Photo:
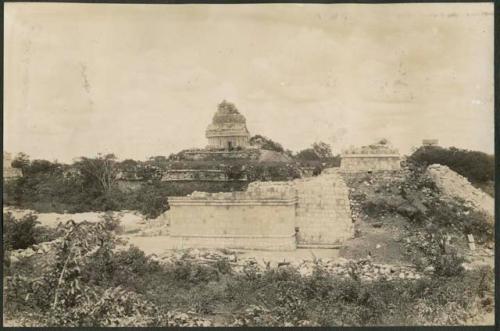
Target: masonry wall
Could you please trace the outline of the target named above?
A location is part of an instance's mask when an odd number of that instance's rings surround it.
[[[176,240],[178,248],[195,247],[218,247],[248,249],[291,250],[296,248],[297,244],[307,246],[325,246],[340,245],[344,241],[353,236],[353,228],[348,198],[348,189],[336,169],[320,176],[296,180],[292,182],[256,182],[249,184],[247,191],[243,192],[211,193],[197,192],[185,197],[169,197],[170,235]]]
[[[161,180],[164,181],[230,181],[227,175],[224,171],[220,170],[193,169],[174,169],[172,170],[168,170],[164,172]],[[245,181],[247,176],[245,176],[239,180]]]
[[[304,179],[296,180],[296,184],[298,200],[296,211],[296,226],[299,230],[297,234],[297,241],[299,245],[325,246],[342,244],[347,239],[353,237],[353,227],[348,196],[348,188],[342,179],[336,171],[331,171],[316,177]]]
[[[193,247],[217,247],[280,250],[290,250],[295,249],[294,225],[296,196],[292,185],[271,185],[263,183],[256,184],[252,182],[246,192],[214,193],[196,192],[189,196],[169,198],[170,210],[170,235],[177,240],[178,248]]]
[[[347,172],[388,171],[395,171],[400,170],[400,156],[396,154],[395,155],[389,154],[378,155],[376,154],[349,154],[345,155],[342,155],[340,169],[343,172]]]
[[[214,148],[228,148],[228,142],[231,142],[231,144],[233,148],[238,147],[247,147],[248,145],[248,136],[226,136],[220,137],[212,137],[208,138],[209,147]]]
[[[241,159],[258,160],[261,153],[260,150],[252,148],[245,148],[247,149],[229,151],[225,150],[225,151],[205,149],[206,150],[188,150],[183,153],[183,160],[219,160],[222,162],[226,161],[229,159]]]

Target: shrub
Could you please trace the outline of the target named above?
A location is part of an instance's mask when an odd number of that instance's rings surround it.
[[[466,260],[460,256],[456,253],[451,253],[449,254],[443,254],[439,257],[435,257],[432,261],[435,269],[435,273],[440,276],[447,276],[445,277],[456,276],[462,274],[464,270],[462,263]]]
[[[443,230],[460,233],[464,235],[473,234],[478,242],[483,242],[492,241],[494,228],[493,223],[488,220],[488,216],[481,212],[477,211],[465,206],[464,201],[446,201],[438,199],[432,199],[427,202],[428,206],[426,216],[432,224]]]
[[[3,232],[4,248],[7,250],[25,249],[32,245],[37,243],[37,232],[35,228],[39,223],[36,215],[30,214],[24,216],[19,220],[14,217],[11,212],[3,213]]]
[[[58,238],[60,234],[58,229],[45,226],[36,226],[35,229],[35,243],[37,244],[45,242],[49,242],[54,240]]]
[[[472,182],[486,182],[494,179],[494,157],[485,153],[477,151],[472,151],[454,148],[430,147],[420,147],[409,157],[408,161],[425,166],[436,163],[447,166],[458,173],[467,178]]]
[[[261,135],[256,135],[251,137],[249,141],[250,145],[257,146],[262,149],[267,150],[275,151],[281,153],[285,152],[284,151],[282,145],[276,142],[275,142],[268,138]]]
[[[97,223],[82,222],[77,224],[73,221],[69,221],[60,227],[62,234],[62,240],[55,245],[55,259],[45,266],[44,270],[39,277],[29,274],[11,273],[15,276],[8,277],[6,290],[7,300],[6,310],[11,313],[23,311],[36,314],[39,324],[47,326],[118,326],[129,325],[142,326],[159,325],[162,317],[157,308],[138,294],[125,289],[120,286],[102,287],[98,285],[88,277],[90,267],[97,267],[92,273],[101,275],[104,271],[115,270],[114,266],[109,269],[109,264],[113,262],[112,256],[117,240],[110,229],[112,222],[109,218]],[[132,257],[127,267],[136,275],[139,269],[149,271],[144,266],[141,254],[136,250],[132,250]]]

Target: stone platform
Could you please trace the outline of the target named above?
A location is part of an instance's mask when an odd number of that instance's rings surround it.
[[[348,189],[338,173],[334,172],[319,176],[287,182],[254,182],[249,185],[247,191],[218,193],[196,192],[184,197],[169,197],[170,236],[176,240],[178,248],[227,248],[273,250],[296,250],[297,244],[312,247],[330,247],[338,245],[353,235],[353,229],[348,198]]]

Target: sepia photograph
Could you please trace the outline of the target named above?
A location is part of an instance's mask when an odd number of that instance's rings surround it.
[[[4,6],[3,121],[3,327],[344,327],[407,326],[491,326],[495,325],[494,3],[294,3],[190,4],[6,2]]]

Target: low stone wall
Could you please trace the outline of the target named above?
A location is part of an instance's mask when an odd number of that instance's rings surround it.
[[[348,189],[337,171],[319,176],[287,182],[256,182],[249,184],[247,191],[219,193],[196,192],[186,197],[169,197],[170,236],[177,239],[177,248],[213,248],[218,247],[248,249],[293,250],[298,245],[319,246],[338,245],[348,238],[353,237],[353,229],[348,198]]]
[[[174,238],[179,238],[179,248],[194,247],[216,247],[262,249],[293,249],[295,241],[294,236],[294,227],[296,196],[293,185],[275,185],[267,183],[251,183],[245,192],[233,192],[215,193],[197,192],[185,197],[169,197],[170,212],[170,235]]]
[[[189,150],[183,151],[181,159],[186,160],[219,160],[223,161],[229,159],[239,159],[256,160],[260,157],[260,152],[258,149],[248,148],[247,149],[235,150],[230,151],[226,150],[212,150],[208,149],[200,150]]]
[[[370,172],[385,171],[397,171],[401,169],[401,162],[399,154],[346,154],[341,157],[340,171],[343,172],[353,173],[360,172],[365,172],[372,171]]]
[[[227,174],[222,170],[212,170],[190,169],[173,169],[171,170],[167,170],[162,176],[162,181],[229,181]],[[237,180],[243,181],[247,181],[246,175]]]

